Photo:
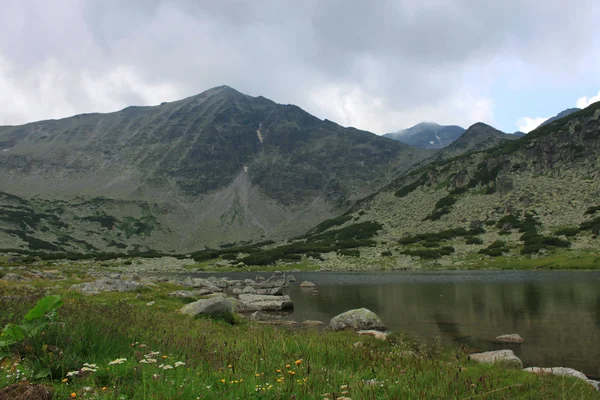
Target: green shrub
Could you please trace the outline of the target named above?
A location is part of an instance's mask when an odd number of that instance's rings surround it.
[[[342,249],[338,250],[338,252],[339,254],[347,256],[360,257],[360,251],[357,249]]]
[[[587,215],[592,215],[596,213],[598,211],[600,211],[600,205],[596,206],[592,206],[588,207],[584,214]]]
[[[382,257],[388,257],[393,255],[391,251],[383,251],[381,254]]]
[[[449,195],[439,200],[435,205],[435,209],[440,209],[445,207],[449,207],[456,203],[457,199],[451,195]]]
[[[475,245],[479,245],[483,244],[483,240],[477,237],[470,237],[466,239],[466,244]]]
[[[579,232],[579,228],[575,227],[566,227],[568,228],[563,228],[556,231],[555,230],[555,235],[559,236],[563,235],[569,237],[576,236]]]

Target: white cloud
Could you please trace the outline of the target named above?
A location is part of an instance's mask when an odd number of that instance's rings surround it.
[[[521,117],[517,122],[518,130],[527,133],[535,129],[545,121],[551,117]]]
[[[576,106],[579,108],[585,108],[596,102],[600,101],[600,90],[596,95],[589,98],[585,96],[581,97],[582,98],[577,99]]]
[[[326,117],[344,126],[349,126],[367,128],[374,133],[382,134],[407,128],[423,121],[433,121],[443,124],[467,127],[477,122],[484,122],[492,125],[496,123],[493,110],[494,105],[491,98],[479,97],[469,93],[458,95],[448,99],[433,101],[431,103],[398,110],[383,97],[367,92],[356,85],[328,85],[314,88],[307,93],[309,103],[306,110],[320,117]]]

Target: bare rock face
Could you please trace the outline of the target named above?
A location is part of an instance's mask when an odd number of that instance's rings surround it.
[[[184,314],[192,316],[203,315],[219,315],[233,312],[233,304],[226,298],[218,296],[208,299],[202,299],[192,303],[187,304],[179,311]]]
[[[261,288],[278,288],[287,286],[288,282],[286,281],[286,277],[284,272],[277,271],[270,277],[266,280],[260,283],[259,286]]]
[[[582,373],[574,369],[565,367],[552,367],[546,368],[534,367],[524,368],[524,372],[525,371],[538,374],[548,374],[564,376],[571,376],[583,380],[588,381],[588,378]]]
[[[471,360],[482,363],[497,364],[502,364],[508,367],[513,368],[522,369],[523,365],[522,361],[516,356],[512,350],[499,350],[497,351],[493,351],[471,354],[470,357]]]
[[[240,294],[239,297],[240,302],[238,305],[238,311],[242,312],[259,311],[279,311],[290,310],[294,308],[294,304],[288,295],[280,296],[266,295],[250,294]]]
[[[508,334],[497,336],[495,339],[495,341],[503,343],[524,343],[524,339],[517,333],[513,333],[515,334]]]
[[[372,330],[385,331],[386,327],[378,316],[371,311],[365,308],[361,308],[347,311],[334,317],[330,322],[330,326],[333,331],[338,331],[348,329],[353,329],[358,331],[363,330]]]
[[[130,281],[120,279],[106,278],[102,278],[95,281],[72,285],[70,289],[75,290],[82,293],[91,295],[100,293],[101,292],[128,292],[140,289],[144,287],[140,282]]]

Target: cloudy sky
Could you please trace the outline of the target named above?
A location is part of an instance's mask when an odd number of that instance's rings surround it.
[[[317,116],[380,134],[405,128],[423,120],[467,126],[480,120],[509,132],[533,129],[537,124],[567,107],[584,106],[600,99],[600,34],[597,23],[600,19],[600,6],[596,0],[579,0],[574,7],[568,0],[265,0],[242,1],[226,0],[0,0],[0,124],[15,124],[94,111],[110,112],[130,105],[152,105],[193,95],[224,83],[252,96],[262,95],[280,103],[294,103]]]

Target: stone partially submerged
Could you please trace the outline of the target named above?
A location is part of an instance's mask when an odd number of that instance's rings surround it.
[[[525,371],[538,374],[549,374],[561,376],[570,376],[585,381],[591,385],[597,390],[600,390],[600,385],[598,381],[588,379],[586,375],[574,369],[566,367],[552,367],[546,368],[534,367],[524,368],[524,372]]]
[[[237,306],[238,311],[242,312],[265,311],[279,311],[290,310],[294,308],[294,304],[288,295],[280,296],[262,295],[252,294],[239,294],[239,302]]]
[[[515,334],[508,334],[497,336],[495,339],[496,342],[505,343],[524,343],[524,339],[517,333],[513,333]]]
[[[378,316],[371,311],[365,308],[353,309],[338,315],[331,319],[330,326],[333,331],[338,331],[348,329],[353,329],[358,331],[363,330],[370,330],[385,331],[386,327]]]
[[[288,283],[284,272],[277,271],[270,277],[266,280],[258,284],[257,288],[274,288],[287,287]]]
[[[107,278],[102,278],[95,281],[72,285],[69,289],[81,292],[79,293],[94,295],[103,292],[129,292],[138,290],[144,288],[144,285],[138,282],[119,279]]]
[[[522,361],[516,356],[512,350],[501,350],[478,353],[471,354],[470,357],[471,360],[481,363],[496,364],[501,364],[507,367],[512,368],[522,369],[523,365]]]
[[[232,302],[225,298],[220,296],[207,299],[203,299],[187,304],[180,309],[181,313],[189,316],[208,315],[221,315],[231,313],[233,312],[233,306]]]

